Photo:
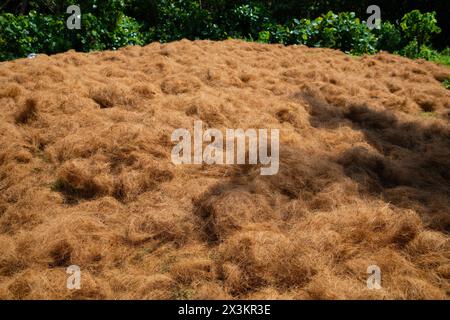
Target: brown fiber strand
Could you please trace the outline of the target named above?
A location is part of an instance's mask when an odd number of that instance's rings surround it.
[[[0,63],[0,299],[239,299],[448,299],[450,270],[450,92],[440,83],[450,75],[449,68],[420,60],[414,61],[385,53],[355,58],[334,50],[228,41],[183,41],[86,54],[73,52]],[[202,120],[206,128],[279,128],[281,149],[279,175],[259,176],[259,169],[251,166],[174,166],[170,159],[172,130],[193,127],[194,120]],[[73,264],[81,266],[82,288],[72,291],[66,288],[66,267]],[[382,290],[367,290],[367,266],[375,264],[382,269]]]

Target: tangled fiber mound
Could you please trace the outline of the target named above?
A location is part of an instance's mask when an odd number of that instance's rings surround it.
[[[180,299],[237,299],[449,299],[450,264],[450,93],[440,83],[450,75],[450,69],[423,61],[414,61],[384,53],[354,58],[336,50],[227,41],[181,41],[168,44],[154,43],[145,47],[129,47],[114,52],[68,53],[0,63],[0,299]],[[170,156],[173,145],[169,137],[175,128],[192,128],[195,120],[202,120],[206,128],[280,128],[280,172],[275,176],[261,176],[256,166],[173,165]],[[382,290],[368,290],[366,282],[369,265],[379,265],[382,273]],[[66,289],[67,266],[81,266],[81,290]]]

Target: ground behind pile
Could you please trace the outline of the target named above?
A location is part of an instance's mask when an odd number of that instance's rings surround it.
[[[168,44],[154,43],[144,47],[129,47],[114,52],[68,53],[0,63],[0,299],[215,299],[386,299],[448,299],[450,267],[450,93],[441,84],[450,74],[449,68],[422,61],[414,61],[384,53],[373,56],[353,57],[338,51],[294,46],[268,45],[240,42],[181,41]],[[192,128],[195,120],[202,120],[205,127],[222,129],[280,128],[280,172],[274,176],[261,176],[257,166],[172,165],[170,155],[173,145],[169,137],[175,128]],[[382,290],[368,290],[366,283],[368,265],[379,265],[382,273]],[[67,266],[80,265],[82,276],[80,291],[66,289]]]

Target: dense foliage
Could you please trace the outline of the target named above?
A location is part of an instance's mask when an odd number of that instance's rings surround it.
[[[446,30],[446,25],[439,27],[435,12],[423,13],[416,9],[406,14],[406,9],[412,8],[401,0],[395,8],[388,1],[381,1],[383,23],[380,29],[369,30],[364,21],[369,17],[365,11],[370,3],[363,1],[276,1],[202,0],[80,0],[76,1],[60,0],[6,0],[6,4],[0,5],[0,60],[23,57],[32,52],[56,53],[72,49],[83,51],[113,49],[128,45],[140,45],[154,41],[167,42],[184,38],[191,39],[216,39],[239,38],[267,43],[304,44],[309,46],[335,48],[354,54],[373,53],[379,50],[395,52],[414,58],[419,57],[433,59],[439,54],[431,48],[433,38],[442,33],[441,29]],[[65,8],[74,3],[80,6],[82,13],[82,28],[70,30],[65,26],[68,15]],[[429,1],[433,8],[440,9],[440,2]],[[405,14],[397,19],[393,12],[397,13],[403,10]],[[439,41],[437,45],[443,47]]]

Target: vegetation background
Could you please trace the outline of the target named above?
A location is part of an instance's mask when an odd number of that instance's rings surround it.
[[[0,0],[0,60],[7,60],[26,56],[30,53],[45,53],[50,54],[74,49],[80,51],[114,49],[128,45],[142,45],[155,41],[167,42],[182,39],[209,39],[216,40],[235,38],[271,43],[302,44],[314,47],[325,47],[336,48],[354,54],[372,53],[382,50],[398,53],[413,58],[423,58],[449,64],[449,31],[450,11],[446,0],[419,0],[381,1],[352,0],[348,1],[310,0],[301,1],[289,0],[274,1],[262,0],[253,1],[233,0]],[[82,13],[82,26],[80,30],[69,30],[66,26],[66,21],[69,16],[66,12],[67,7],[73,4],[79,5]],[[383,22],[380,30],[371,30],[363,23],[369,16],[366,11],[371,4],[379,5]]]

